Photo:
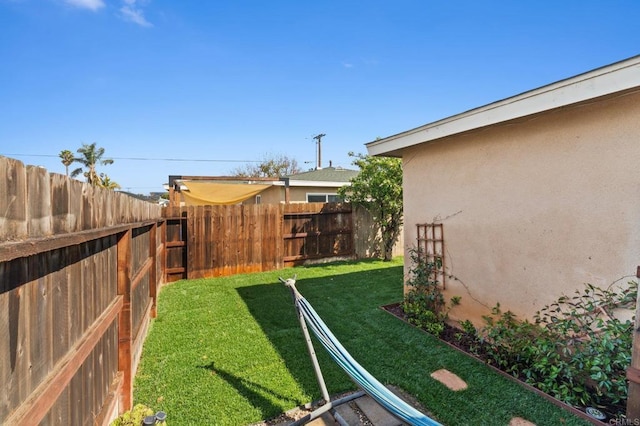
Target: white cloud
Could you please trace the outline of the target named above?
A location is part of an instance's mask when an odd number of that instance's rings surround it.
[[[143,26],[147,27],[154,26],[144,17],[144,12],[140,6],[139,8],[139,1],[135,0],[123,0],[123,4],[120,10],[121,17],[125,20]]]
[[[105,6],[104,0],[64,0],[66,4],[76,7],[81,8],[89,9],[95,11]]]

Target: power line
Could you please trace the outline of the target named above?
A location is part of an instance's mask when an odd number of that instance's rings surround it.
[[[134,157],[109,157],[110,159],[117,160],[144,161],[158,161],[181,162],[216,162],[239,163],[259,163],[262,161],[256,160],[240,160],[218,159],[190,159],[168,158],[156,158]],[[1,155],[7,157],[48,157],[55,158],[59,157],[58,155],[42,154],[0,154]]]

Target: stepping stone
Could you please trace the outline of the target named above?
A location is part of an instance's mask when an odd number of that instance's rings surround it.
[[[356,412],[351,406],[350,403],[345,403],[335,408],[335,410],[343,419],[347,424],[355,426],[356,425],[361,425],[362,423],[359,416]]]
[[[509,426],[537,426],[533,423],[529,421],[519,417],[515,417],[510,420]]]
[[[441,369],[432,373],[431,377],[440,382],[446,386],[453,391],[459,391],[467,389],[467,384],[460,377],[453,373],[445,369]]]
[[[398,426],[403,425],[403,423],[384,409],[368,395],[367,395],[355,400],[356,404],[373,425],[378,426]]]

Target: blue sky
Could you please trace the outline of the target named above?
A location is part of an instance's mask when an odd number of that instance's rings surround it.
[[[50,172],[65,173],[57,155],[63,148],[74,151],[84,143],[97,142],[116,163],[100,169],[131,192],[161,191],[168,175],[225,175],[246,162],[281,154],[293,157],[306,169],[315,166],[316,146],[313,136],[322,133],[322,162],[350,168],[349,151],[366,153],[366,143],[640,54],[640,1],[616,1],[438,1],[416,0],[233,1],[105,0],[0,0],[0,154],[16,158],[28,164],[45,166]],[[155,159],[184,159],[200,161],[168,161]]]

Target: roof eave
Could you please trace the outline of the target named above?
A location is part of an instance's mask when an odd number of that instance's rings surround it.
[[[346,185],[350,185],[352,183],[348,182],[324,181],[317,181],[301,180],[289,179],[289,186],[300,187],[329,187],[338,188]]]
[[[632,58],[536,89],[453,116],[404,132],[365,144],[369,154],[374,155],[400,156],[404,148],[485,127],[578,103],[640,87],[640,55]]]

